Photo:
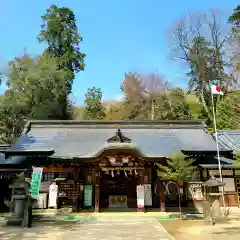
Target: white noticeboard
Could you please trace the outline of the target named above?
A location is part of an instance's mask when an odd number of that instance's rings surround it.
[[[144,208],[144,186],[142,185],[138,185],[137,188],[137,207],[140,208]]]
[[[43,192],[48,193],[49,191],[50,184],[49,181],[42,181],[41,184],[40,192]]]
[[[41,193],[40,192],[38,201],[35,201],[33,207],[33,208],[40,209],[40,208],[43,209],[47,208],[47,193]]]
[[[234,178],[223,178],[223,182],[225,183],[224,187],[224,191],[227,192],[235,192],[236,190],[235,185]],[[222,191],[222,187],[219,187],[219,191]],[[220,181],[220,178],[216,178],[216,179]]]
[[[49,191],[49,198],[48,207],[52,207],[56,208],[57,207],[57,203],[58,189],[58,185],[56,185],[52,184],[51,186],[50,184]]]
[[[152,193],[151,184],[144,184],[144,202],[145,206],[152,206]]]

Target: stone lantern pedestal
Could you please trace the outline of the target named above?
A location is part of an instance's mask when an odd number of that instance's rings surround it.
[[[30,184],[29,183],[25,181],[24,175],[21,175],[8,187],[12,189],[12,192],[11,201],[7,204],[10,208],[11,215],[7,219],[7,225],[21,225],[24,227],[30,227],[31,225],[32,213],[32,204],[35,199],[32,198],[29,193],[29,188]]]

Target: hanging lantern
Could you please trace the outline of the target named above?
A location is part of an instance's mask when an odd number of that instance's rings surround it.
[[[127,173],[125,169],[124,171],[125,177],[127,177]]]
[[[116,163],[116,158],[114,157],[110,157],[108,158],[110,163],[113,165],[117,164]]]
[[[136,168],[134,171],[135,175],[138,175]]]
[[[112,169],[111,174],[111,176],[114,177],[114,173]]]
[[[123,157],[122,160],[123,163],[127,164],[129,162],[129,158],[127,157]]]
[[[129,173],[129,175],[132,175],[132,170],[130,170]]]

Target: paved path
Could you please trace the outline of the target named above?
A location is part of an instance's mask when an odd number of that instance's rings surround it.
[[[37,226],[30,229],[11,228],[1,227],[0,230],[0,240],[34,240],[38,239],[61,240],[77,239],[94,240],[99,240],[103,239],[108,240],[135,240],[139,239],[160,240],[173,240],[173,238],[167,233],[163,227],[157,220],[149,218],[130,218],[132,219],[125,218],[121,218],[115,219],[109,218],[97,217],[96,219],[87,221],[86,223],[69,224],[57,226],[56,224],[50,223],[39,223]]]
[[[128,219],[124,218],[116,219],[109,219],[99,218],[93,223],[90,222],[81,226],[81,233],[83,232],[85,234],[78,239],[84,239],[88,240],[93,239],[113,239],[120,240],[127,239],[125,240],[143,239],[147,239],[156,240],[154,239],[163,240],[171,240],[170,236],[160,224],[154,219],[146,219],[134,218]]]

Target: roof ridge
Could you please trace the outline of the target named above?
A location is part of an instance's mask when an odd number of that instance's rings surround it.
[[[240,131],[240,129],[222,129],[217,131],[226,132],[231,132]]]
[[[231,135],[232,134],[238,134],[236,135],[240,134],[240,129],[235,129],[237,130],[218,130],[218,133],[222,134],[226,134],[226,133]]]
[[[134,126],[141,125],[145,125],[149,126],[156,125],[182,125],[186,126],[190,125],[192,126],[194,125],[199,126],[206,127],[204,120],[147,120],[143,121],[131,120],[126,121],[122,120],[116,120],[118,121],[112,120],[31,120],[26,124],[25,129],[29,127],[29,123],[31,126],[36,125],[59,125],[59,126],[63,125],[67,126],[72,125],[89,125],[103,125],[107,126],[112,125],[118,126],[117,125],[123,126],[130,125],[136,125]]]

